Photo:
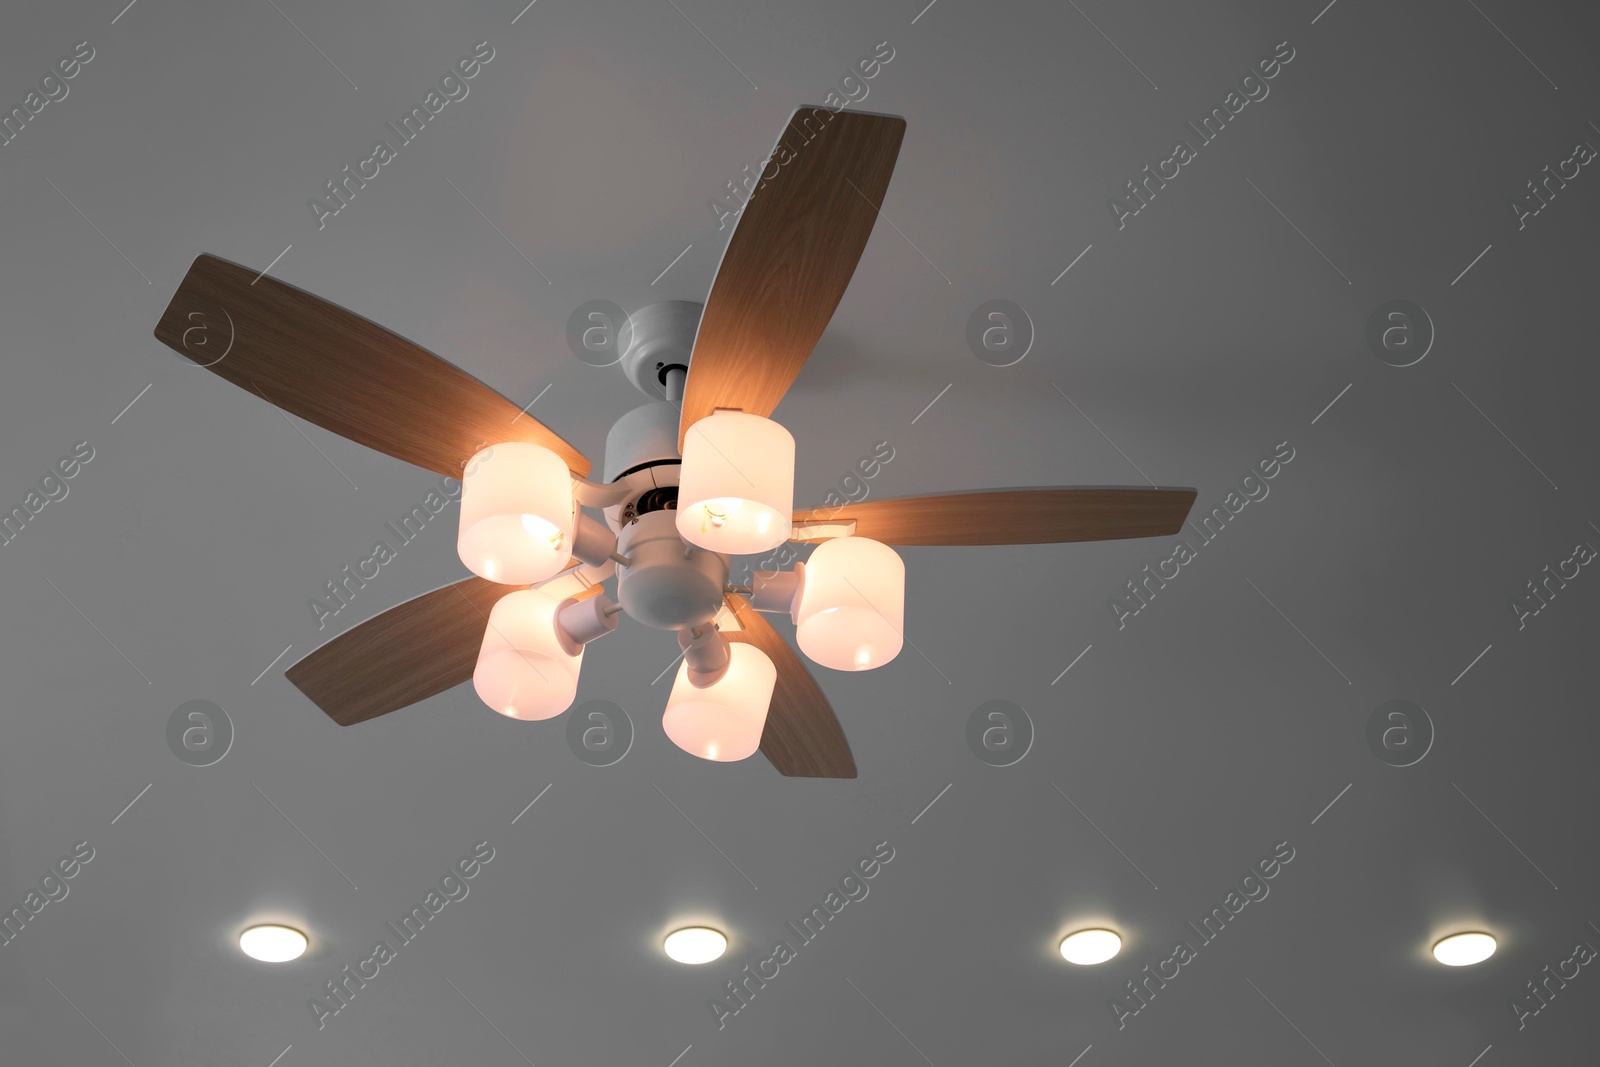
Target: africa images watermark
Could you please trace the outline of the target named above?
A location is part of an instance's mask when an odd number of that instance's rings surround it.
[[[307,199],[308,206],[320,230],[325,227],[327,218],[339,214],[365,185],[381,173],[381,168],[397,158],[398,150],[416,138],[431,119],[439,114],[450,102],[463,100],[471,93],[467,82],[481,73],[482,67],[494,58],[495,51],[486,40],[474,45],[471,55],[462,58],[439,80],[439,90],[430,89],[420,104],[415,104],[402,118],[398,127],[392,121],[385,124],[398,144],[392,147],[386,138],[374,143],[371,155],[357,163],[354,170],[347,164],[340,173],[342,177],[324,182],[328,201],[314,197]]]
[[[895,458],[895,449],[886,440],[875,443],[871,453],[859,458],[857,462],[824,497],[822,508],[830,509],[814,516],[812,521],[827,521],[836,517],[850,505],[864,501],[870,494],[870,487],[867,483],[881,472],[882,468]],[[793,543],[787,541],[753,567],[755,571],[780,571],[797,559],[799,554]],[[749,584],[752,579],[747,573],[742,584]],[[744,566],[747,572],[751,569],[748,564]]]
[[[1295,456],[1295,449],[1286,441],[1278,444],[1271,456],[1263,458],[1240,479],[1240,490],[1230,490],[1219,505],[1201,520],[1198,527],[1192,520],[1187,524],[1195,533],[1202,547],[1214,541],[1230,520],[1237,517],[1250,503],[1264,500],[1271,491],[1266,481],[1275,477]],[[1181,573],[1181,567],[1198,558],[1198,551],[1185,540],[1175,544],[1172,556],[1157,563],[1153,572],[1149,564],[1143,568],[1144,577],[1124,582],[1130,597],[1127,601],[1118,597],[1109,598],[1108,604],[1121,629],[1125,628],[1127,618],[1139,614],[1165,585]],[[1163,568],[1172,566],[1171,574]]]
[[[1295,850],[1286,840],[1275,845],[1271,856],[1262,859],[1238,882],[1238,888],[1228,891],[1221,905],[1213,907],[1198,927],[1192,922],[1187,924],[1202,946],[1209,944],[1251,903],[1263,901],[1271,891],[1266,881],[1277,876],[1295,856]],[[1109,1006],[1122,1031],[1128,1018],[1143,1011],[1155,997],[1157,992],[1182,973],[1181,968],[1193,962],[1199,955],[1186,939],[1177,942],[1168,957],[1159,961],[1153,973],[1150,964],[1141,968],[1143,977],[1126,981],[1127,995],[1109,998]]]
[[[586,701],[573,710],[567,717],[566,737],[569,749],[579,760],[593,767],[602,768],[614,765],[627,755],[633,743],[634,731],[631,719],[623,708],[610,700],[596,699]]]
[[[895,855],[893,847],[885,840],[874,845],[872,855],[859,860],[840,881],[838,889],[829,889],[821,905],[816,906],[796,924],[792,922],[785,923],[802,947],[816,938],[831,919],[836,918],[849,903],[864,900],[870,891],[867,881],[881,873],[882,866],[891,862]],[[723,983],[728,999],[709,998],[707,1004],[720,1030],[725,1028],[727,1019],[746,1008],[759,990],[781,973],[781,968],[797,958],[797,951],[785,940],[778,940],[769,955],[752,965],[747,963],[736,978]]]
[[[1527,1019],[1542,1012],[1556,996],[1558,991],[1565,988],[1567,982],[1580,976],[1581,969],[1596,958],[1596,950],[1586,941],[1579,941],[1575,945],[1570,956],[1560,961],[1554,969],[1547,963],[1542,969],[1543,977],[1536,981],[1531,979],[1526,982],[1527,995],[1520,994],[1510,999],[1509,1008],[1518,1023],[1519,1031],[1526,1027]]]
[[[1297,53],[1286,39],[1276,45],[1272,54],[1259,60],[1254,68],[1241,79],[1239,90],[1229,90],[1220,107],[1213,108],[1198,127],[1191,121],[1187,123],[1202,148],[1213,140],[1251,103],[1264,100],[1270,92],[1267,82],[1281,73],[1282,67],[1292,61]],[[1181,175],[1181,168],[1198,158],[1197,150],[1186,139],[1174,143],[1170,157],[1157,162],[1154,170],[1147,164],[1143,169],[1143,177],[1126,183],[1128,195],[1110,197],[1107,202],[1112,218],[1120,230],[1125,228],[1127,218],[1139,214],[1167,183]]]
[[[194,767],[207,767],[219,762],[230,750],[235,736],[231,719],[220,705],[204,699],[194,699],[181,704],[168,717],[165,728],[165,734],[169,749],[182,761]]]
[[[798,120],[799,127],[791,125],[769,156],[756,166],[745,165],[740,180],[725,182],[726,195],[708,198],[707,204],[718,223],[718,231],[737,220],[752,193],[776,178],[784,165],[796,158],[797,152],[787,141],[802,145],[811,141],[832,116],[849,105],[862,102],[870,92],[867,81],[875,77],[894,58],[895,50],[886,40],[877,44],[872,53],[839,79],[838,92],[831,90],[825,96],[823,109],[813,109],[810,117]],[[796,141],[796,132],[804,134],[805,141]]]
[[[66,482],[80,473],[82,466],[94,458],[95,450],[87,441],[80,441],[74,447],[71,455],[62,457],[50,471],[40,479],[38,491],[30,490],[26,495],[21,506],[15,506],[0,515],[0,543],[8,544],[18,536],[26,525],[41,513],[49,503],[64,500],[71,490]]]
[[[1370,751],[1383,762],[1393,767],[1407,767],[1419,762],[1431,751],[1435,733],[1431,718],[1424,708],[1412,701],[1400,697],[1381,704],[1369,715],[1364,732]]]
[[[0,117],[0,145],[7,145],[19,135],[30,121],[34,121],[49,103],[62,101],[69,95],[70,87],[65,83],[81,73],[82,67],[94,59],[97,51],[85,40],[73,46],[72,56],[62,56],[52,69],[39,79],[37,90],[28,90],[20,106],[14,107]]]
[[[95,851],[86,840],[74,845],[71,853],[60,858],[48,873],[41,878],[37,889],[29,890],[22,902],[0,917],[0,947],[7,946],[19,935],[27,924],[35,921],[48,904],[65,900],[70,890],[67,881],[75,877],[87,863],[94,859]]]
[[[307,605],[320,630],[324,628],[328,619],[336,615],[352,601],[357,592],[378,576],[382,567],[397,558],[397,549],[384,539],[375,543],[369,556],[358,561],[354,566],[346,565],[339,571],[342,577],[324,582],[327,598],[308,597]],[[403,546],[416,539],[431,520],[459,500],[462,490],[462,481],[446,476],[440,479],[437,489],[428,492],[421,503],[412,507],[399,521],[398,527],[393,521],[385,521],[386,530],[393,534],[399,545]],[[469,477],[476,469],[476,463],[491,457],[494,451],[491,446],[465,462],[463,477]]]
[[[380,975],[382,966],[392,963],[397,957],[397,950],[418,937],[429,921],[438,916],[450,902],[464,900],[471,890],[466,881],[475,877],[495,855],[495,849],[485,840],[474,845],[471,853],[456,862],[439,881],[439,888],[429,890],[422,903],[414,905],[399,921],[398,927],[392,922],[385,922],[385,928],[397,938],[397,948],[391,948],[385,938],[374,943],[370,956],[353,965],[345,964],[337,977],[324,983],[325,1000],[314,997],[306,1001],[317,1020],[319,1031],[325,1027],[327,1019],[347,1007],[358,991]]]
[[[1370,351],[1380,360],[1391,367],[1402,368],[1411,366],[1421,361],[1431,350],[1435,336],[1435,330],[1431,317],[1423,307],[1409,300],[1393,299],[1380,304],[1369,316],[1365,330],[1365,337]]]
[[[967,720],[966,737],[969,749],[979,760],[993,767],[1009,767],[1021,761],[1031,749],[1036,734],[1031,719],[1024,708],[1012,701],[1004,699],[992,699],[976,707]]]
[[[1527,219],[1540,213],[1555,197],[1557,189],[1565,188],[1566,182],[1577,178],[1581,172],[1580,168],[1597,158],[1595,148],[1586,141],[1579,141],[1574,145],[1571,156],[1555,165],[1554,172],[1549,164],[1542,171],[1543,177],[1530,180],[1526,183],[1528,195],[1511,198],[1508,202],[1511,211],[1517,220],[1519,231],[1525,228]]]
[[[1525,628],[1527,619],[1540,613],[1555,597],[1558,590],[1566,588],[1567,582],[1576,579],[1581,573],[1581,567],[1594,560],[1597,554],[1595,548],[1585,540],[1575,544],[1572,555],[1556,564],[1554,572],[1548,563],[1543,568],[1544,576],[1536,586],[1535,580],[1529,580],[1526,585],[1530,595],[1512,600],[1511,607],[1517,618],[1519,631]]]

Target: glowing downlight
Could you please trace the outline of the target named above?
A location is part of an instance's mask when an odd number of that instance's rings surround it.
[[[721,957],[726,950],[727,938],[723,933],[708,927],[689,927],[673,931],[664,939],[663,948],[668,957],[679,963],[697,965],[711,962]]]
[[[307,950],[308,940],[303,932],[287,926],[267,924],[250,927],[241,933],[239,940],[240,949],[250,958],[265,962],[287,962],[299,958]]]
[[[1073,932],[1060,942],[1059,950],[1063,958],[1072,963],[1080,965],[1094,965],[1108,961],[1119,953],[1122,939],[1115,932],[1104,929],[1090,929]]]
[[[1464,932],[1443,938],[1433,946],[1433,955],[1437,961],[1448,966],[1466,966],[1475,964],[1487,959],[1494,953],[1497,943],[1493,936],[1480,932]]]

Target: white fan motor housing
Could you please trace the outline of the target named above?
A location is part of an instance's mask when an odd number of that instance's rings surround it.
[[[652,628],[678,630],[710,621],[724,606],[724,589],[728,576],[728,557],[686,544],[677,533],[674,509],[648,512],[624,527],[618,539],[618,552],[630,561],[625,565],[618,563],[617,600],[630,617]]]
[[[680,413],[678,406],[664,399],[628,411],[615,422],[607,436],[604,457],[602,480],[607,483],[615,482],[626,472],[630,472],[649,464],[679,463],[678,436]]]

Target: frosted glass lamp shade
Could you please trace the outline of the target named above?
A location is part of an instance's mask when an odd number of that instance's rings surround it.
[[[543,446],[521,442],[495,444],[472,457],[462,478],[458,554],[469,570],[483,578],[507,584],[528,584],[551,578],[566,566],[570,557],[576,513],[569,470],[559,456]]]
[[[584,647],[580,646],[576,655],[566,653],[556,633],[555,618],[561,603],[541,592],[532,589],[513,592],[501,598],[491,611],[473,677],[474,688],[482,700],[492,709],[508,717],[525,720],[546,719],[563,713],[575,698]]]
[[[742,412],[719,411],[692,424],[684,440],[675,522],[680,536],[698,547],[724,554],[763,553],[786,542],[791,531],[795,447],[793,437],[784,427],[766,418]]]
[[[730,644],[730,664],[722,679],[703,689],[694,687],[688,678],[688,663],[681,663],[663,718],[663,730],[675,745],[693,755],[713,761],[737,761],[757,752],[776,681],[776,669],[769,657],[750,643],[734,642]]]
[[[805,567],[805,580],[796,620],[796,641],[803,652],[817,664],[842,671],[858,671],[876,668],[894,659],[903,646],[905,571],[903,561],[891,547],[866,537],[848,536],[825,541],[816,548]]]

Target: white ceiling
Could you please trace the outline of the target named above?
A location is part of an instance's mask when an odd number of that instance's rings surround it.
[[[338,4],[121,2],[8,11],[0,46],[0,102],[10,106],[78,40],[95,56],[0,156],[5,373],[0,402],[0,503],[12,507],[80,440],[95,456],[0,554],[0,898],[9,908],[82,840],[95,855],[0,955],[0,1060],[33,1064],[570,1064],[1057,1063],[1461,1064],[1570,1064],[1589,1054],[1600,984],[1586,969],[1520,1031],[1508,1002],[1581,939],[1600,946],[1592,673],[1600,584],[1586,569],[1520,631],[1511,601],[1582,539],[1599,546],[1592,320],[1600,181],[1587,167],[1520,231],[1507,201],[1581,139],[1600,146],[1593,7],[1493,2],[1141,4],[562,3]],[[896,450],[872,487],[882,497],[1016,484],[1192,484],[1206,511],[1280,441],[1296,450],[1270,489],[1120,631],[1106,601],[1170,542],[907,550],[907,651],[875,673],[816,672],[849,735],[861,776],[849,782],[782,779],[762,759],[717,766],[681,754],[659,731],[671,637],[630,623],[589,651],[578,701],[613,700],[637,728],[627,757],[595,769],[568,750],[565,718],[527,725],[492,715],[465,686],[369,724],[337,728],[282,677],[284,667],[351,625],[462,575],[446,515],[320,632],[306,603],[426,494],[437,478],[285,416],[161,347],[150,332],[195,254],[216,253],[275,275],[387,325],[490,383],[531,412],[592,457],[639,393],[567,351],[566,319],[583,302],[705,298],[726,237],[706,201],[768,151],[792,108],[817,101],[881,40],[895,49],[862,106],[907,117],[908,131],[879,225],[826,337],[776,415],[798,438],[797,504],[815,504],[879,440]],[[305,204],[481,40],[496,51],[472,85],[321,231]],[[1296,52],[1270,88],[1120,231],[1105,204],[1284,39]],[[481,840],[496,850],[471,887],[321,1030],[307,1003]],[[720,1031],[707,1004],[881,840],[895,849],[870,888]],[[1121,1030],[1107,1004],[1283,840],[1296,851],[1270,888]],[[998,369],[967,350],[968,314],[996,297],[1025,307],[1038,335],[1022,363]],[[1421,363],[1396,369],[1367,350],[1367,316],[1392,298],[1424,306],[1438,339]],[[1388,767],[1366,745],[1368,716],[1396,697],[1424,706],[1438,737],[1420,764]],[[1025,707],[1038,736],[1022,762],[996,769],[967,750],[967,718],[994,698]],[[195,768],[168,751],[168,717],[196,698],[223,706],[237,734],[222,761]],[[309,929],[313,950],[295,964],[258,965],[233,947],[242,926],[273,918]],[[693,919],[731,932],[730,955],[701,969],[666,962],[659,937]],[[1124,955],[1091,969],[1052,956],[1067,929],[1101,923],[1124,932]],[[1426,954],[1437,935],[1471,927],[1496,932],[1501,951],[1476,968],[1441,969]]]

